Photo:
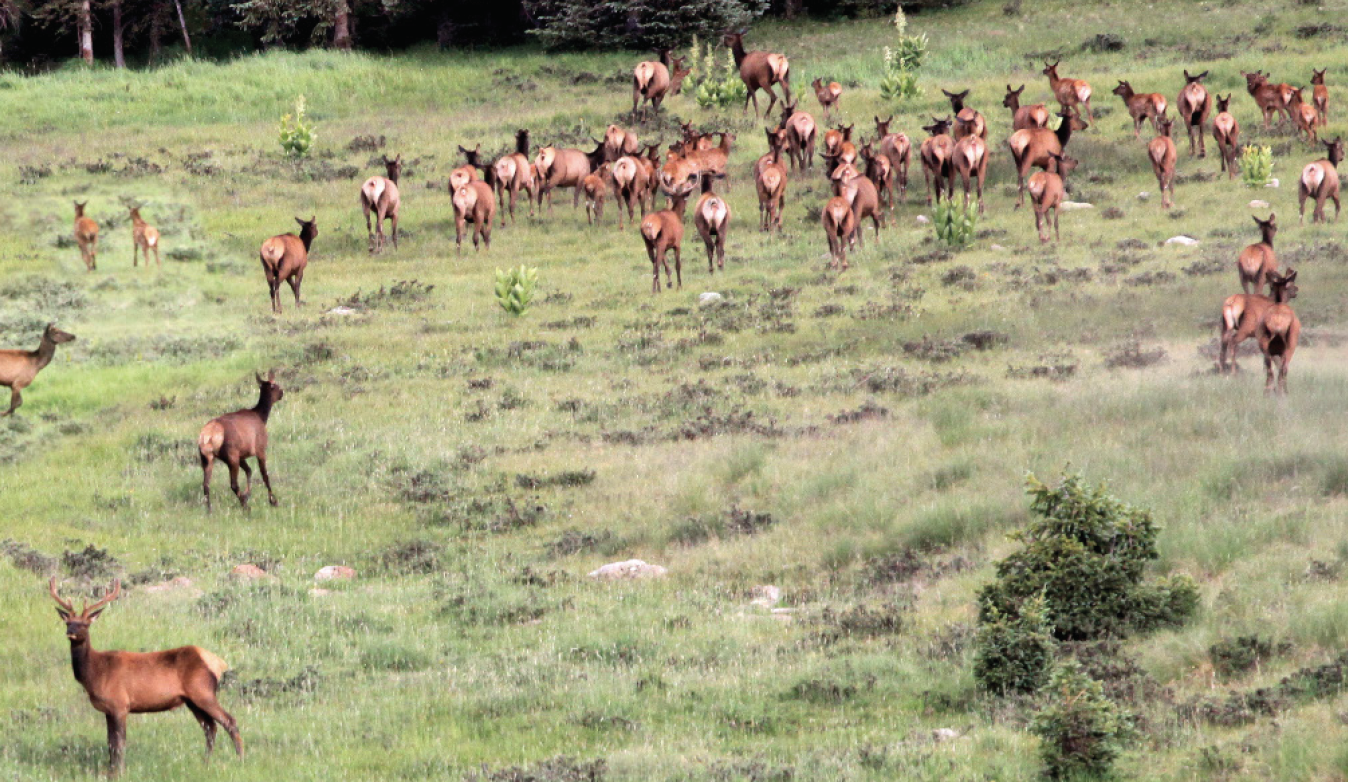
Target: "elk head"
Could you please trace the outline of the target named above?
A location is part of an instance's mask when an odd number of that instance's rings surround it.
[[[265,379],[260,373],[255,373],[255,377],[259,387],[261,399],[265,399],[269,406],[281,401],[284,395],[284,391],[275,381],[276,372],[272,368]]]
[[[1045,67],[1042,72],[1042,74],[1048,76],[1053,79],[1058,79],[1057,68],[1061,60],[1060,59],[1050,64],[1046,59],[1045,63]]]
[[[1328,68],[1317,70],[1313,68],[1313,73],[1311,83],[1315,85],[1324,85],[1324,78]]]
[[[1129,82],[1120,80],[1117,86],[1112,90],[1112,94],[1122,97],[1126,99],[1134,94],[1134,91]]]
[[[1050,170],[1056,170],[1059,176],[1065,180],[1066,176],[1077,168],[1079,164],[1078,160],[1064,154],[1049,153],[1054,165]]]
[[[932,136],[937,136],[947,134],[952,126],[952,120],[948,117],[944,119],[940,119],[932,117],[933,125],[922,126],[922,129],[927,131]]]
[[[1263,242],[1267,244],[1272,244],[1272,241],[1278,230],[1276,219],[1276,213],[1271,213],[1268,220],[1261,220],[1255,216],[1251,217],[1259,227],[1261,231]]]
[[[318,233],[315,214],[308,220],[298,217],[294,218],[301,228],[299,236],[305,243],[306,248],[310,245],[313,239],[317,237]]]
[[[81,202],[73,201],[75,212],[76,217],[83,217],[85,208],[88,202]]]
[[[1006,94],[1004,97],[1002,105],[1007,108],[1015,109],[1019,107],[1019,99],[1025,88],[1023,83],[1019,89],[1013,90],[1008,83],[1006,86]]]
[[[1345,152],[1344,145],[1340,137],[1336,137],[1333,141],[1323,141],[1327,148],[1328,152],[1328,159],[1332,165],[1336,166],[1344,160]]]
[[[889,127],[893,120],[893,114],[887,119],[882,121],[878,116],[874,116],[877,137],[882,139],[889,134]]]
[[[1160,136],[1166,137],[1170,137],[1173,124],[1173,120],[1163,116],[1158,121],[1158,132]]]
[[[1229,104],[1232,96],[1229,93],[1224,99],[1220,96],[1216,96],[1217,111],[1220,113],[1229,112]]]
[[[692,68],[685,68],[687,57],[679,57],[672,60],[671,75],[669,85],[669,93],[672,95],[680,94],[682,84],[685,78],[691,74]]]
[[[1200,82],[1207,77],[1209,71],[1204,71],[1198,74],[1190,75],[1186,68],[1183,72],[1186,81],[1186,85]]]
[[[65,622],[67,638],[74,644],[87,644],[89,640],[89,629],[94,620],[100,615],[107,605],[120,596],[120,580],[114,580],[108,593],[92,605],[86,603],[83,609],[77,613],[71,602],[60,597],[57,590],[55,576],[49,580],[49,592],[58,605],[57,610],[61,620]]]
[[[1297,296],[1299,289],[1294,283],[1298,273],[1290,267],[1285,275],[1279,275],[1276,271],[1270,272],[1267,278],[1270,285],[1272,298],[1277,302],[1285,304]]]
[[[964,100],[971,91],[967,89],[959,93],[952,93],[942,89],[943,94],[949,99],[954,112],[957,113],[964,109]]]
[[[61,344],[73,341],[77,338],[73,335],[63,331],[56,327],[55,323],[48,323],[43,334],[43,339],[51,342],[55,344]]]
[[[388,159],[386,155],[382,155],[382,161],[386,168],[387,178],[397,184],[401,173],[402,167],[402,158],[400,152],[393,160]]]

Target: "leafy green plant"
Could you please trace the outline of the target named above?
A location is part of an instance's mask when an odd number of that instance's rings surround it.
[[[1052,780],[1106,777],[1132,731],[1120,708],[1104,694],[1102,684],[1083,673],[1077,661],[1068,661],[1054,673],[1046,690],[1050,702],[1032,720],[1030,730],[1041,739],[1040,756],[1044,763],[1043,776]]]
[[[905,70],[887,70],[886,74],[880,81],[880,94],[883,100],[896,102],[914,99],[920,95],[921,91],[918,85],[916,73]]]
[[[280,144],[284,152],[291,157],[305,157],[309,154],[316,139],[314,127],[307,117],[306,110],[306,98],[301,94],[296,101],[294,114],[287,114],[282,117],[278,135]]]
[[[1018,616],[1007,617],[995,612],[979,628],[975,641],[976,653],[974,667],[974,677],[982,688],[999,695],[1015,692],[1034,693],[1043,685],[1052,668],[1057,645],[1049,618],[1046,602],[1042,596],[1036,596],[1021,606]]]
[[[955,247],[963,247],[971,241],[974,235],[978,219],[977,203],[970,201],[960,205],[952,199],[943,199],[938,196],[935,207],[933,222],[937,238],[948,246]]]
[[[694,98],[698,105],[704,109],[721,108],[729,108],[744,102],[747,96],[747,89],[734,63],[733,54],[727,53],[727,57],[721,76],[717,76],[714,70],[714,56],[709,47],[707,57],[702,66],[705,76],[694,92]]]
[[[535,295],[538,276],[538,271],[536,267],[521,266],[507,270],[496,269],[495,294],[499,304],[507,312],[515,316],[520,316],[526,313]]]
[[[1243,148],[1239,163],[1242,181],[1248,187],[1263,187],[1271,181],[1272,166],[1272,149],[1268,146],[1258,146],[1248,145]]]
[[[880,84],[881,97],[887,101],[903,101],[917,98],[922,93],[917,81],[917,71],[921,68],[928,46],[927,35],[911,36],[906,34],[906,17],[901,8],[895,14],[894,25],[899,34],[895,47],[885,46],[884,51],[884,74]]]

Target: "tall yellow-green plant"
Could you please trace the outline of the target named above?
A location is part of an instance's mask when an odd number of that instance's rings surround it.
[[[316,139],[316,133],[312,124],[307,118],[306,109],[306,100],[303,95],[299,95],[295,104],[295,110],[293,114],[287,114],[282,117],[278,134],[279,142],[284,152],[290,157],[305,157],[309,154]]]

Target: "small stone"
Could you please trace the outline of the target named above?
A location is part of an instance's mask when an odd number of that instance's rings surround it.
[[[956,730],[948,728],[940,728],[932,731],[932,740],[938,743],[948,741],[959,738],[961,734]]]
[[[993,244],[988,248],[994,251],[1003,251],[1007,248],[999,244]]]
[[[1152,193],[1145,191],[1138,193],[1137,199],[1141,201],[1146,201],[1150,199]]]
[[[1095,208],[1093,204],[1082,202],[1064,201],[1059,204],[1059,209],[1063,211],[1073,211],[1093,209]]]
[[[327,311],[327,314],[338,315],[347,315],[356,314],[359,310],[345,306],[337,306]]]
[[[347,580],[355,578],[356,572],[353,568],[342,565],[330,565],[319,569],[314,575],[314,581],[341,580]]]
[[[1252,209],[1265,209],[1270,207],[1269,202],[1261,200],[1256,199],[1249,202],[1249,207]]]
[[[146,586],[143,591],[150,593],[159,593],[184,590],[193,590],[194,585],[190,578],[180,576],[171,580],[157,584]]]
[[[231,570],[230,577],[237,580],[247,581],[264,580],[271,580],[275,577],[253,564],[240,564]]]
[[[752,599],[751,605],[767,609],[773,608],[781,600],[781,592],[778,587],[770,585],[756,585],[751,590]]]
[[[930,223],[930,218],[925,215],[917,215],[915,219],[918,225],[926,225]]]
[[[620,562],[609,563],[589,573],[589,577],[602,580],[637,579],[652,577],[656,578],[665,576],[668,570],[662,566],[649,564],[639,559],[632,559]]]
[[[1191,237],[1183,235],[1177,235],[1166,240],[1163,244],[1168,245],[1194,246],[1199,244],[1199,241]]]
[[[1273,178],[1264,186],[1267,188],[1280,188],[1280,183],[1277,178]]]
[[[705,306],[718,303],[724,300],[724,297],[719,292],[704,292],[698,296],[698,302],[700,306]]]

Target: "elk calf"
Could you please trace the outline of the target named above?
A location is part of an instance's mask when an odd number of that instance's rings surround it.
[[[731,214],[729,204],[722,198],[713,192],[713,183],[720,176],[707,176],[702,179],[702,194],[694,209],[694,221],[707,251],[709,272],[714,274],[713,263],[714,256],[718,267],[724,270],[725,252],[725,245]]]
[[[1173,122],[1167,118],[1162,118],[1159,122],[1159,134],[1148,143],[1148,155],[1162,195],[1162,207],[1168,209],[1173,206],[1173,182],[1177,157],[1177,149],[1171,137]]]
[[[188,646],[153,652],[98,651],[91,647],[89,632],[92,624],[112,601],[121,596],[120,581],[114,580],[110,591],[101,599],[77,612],[71,602],[59,597],[54,576],[49,581],[49,593],[58,605],[57,612],[66,627],[66,635],[70,643],[72,667],[75,679],[83,686],[94,708],[105,714],[109,755],[109,774],[116,777],[123,769],[126,738],[126,725],[128,714],[167,711],[185,704],[204,730],[208,757],[213,749],[218,722],[229,735],[239,756],[244,754],[236,720],[219,705],[217,694],[220,680],[229,666],[216,655],[198,646]]]
[[[1033,128],[1048,128],[1049,112],[1044,104],[1020,105],[1020,96],[1025,89],[1025,85],[1013,90],[1008,83],[1002,105],[1012,111],[1013,132]]]
[[[1228,174],[1230,179],[1234,179],[1238,168],[1237,157],[1240,128],[1236,120],[1229,110],[1231,97],[1229,93],[1225,99],[1217,97],[1217,105],[1218,113],[1213,122],[1213,134],[1221,156],[1221,164]]]
[[[830,264],[831,268],[845,270],[848,266],[846,254],[848,244],[854,242],[858,229],[857,221],[851,206],[844,196],[835,196],[828,201],[822,212],[822,223],[825,231],[832,260]]]
[[[139,212],[139,207],[129,207],[129,214],[133,228],[133,267],[138,265],[138,254],[143,255],[148,269],[149,252],[153,250],[158,268],[162,268],[162,262],[159,255],[159,246],[160,232],[154,227],[149,225],[141,216]]]
[[[75,210],[74,231],[75,238],[88,272],[96,270],[97,243],[99,227],[95,221],[85,216],[86,202],[73,202]]]
[[[367,233],[369,244],[369,252],[381,252],[385,243],[383,228],[386,219],[392,222],[392,241],[396,250],[398,239],[398,213],[400,205],[400,196],[398,184],[402,166],[401,153],[391,160],[385,155],[381,156],[386,169],[387,176],[372,176],[361,185],[359,199],[367,224]],[[375,215],[375,224],[372,232],[370,218],[372,210]]]
[[[782,225],[782,215],[784,196],[787,180],[787,169],[780,162],[780,149],[778,149],[772,159],[760,168],[756,177],[756,187],[760,205],[760,226],[762,231],[770,231],[775,226],[780,232]]]
[[[1324,79],[1327,69],[1314,70],[1311,82],[1313,89],[1313,103],[1316,110],[1320,126],[1325,126],[1328,121],[1328,110],[1327,106],[1328,94]]]
[[[1317,112],[1313,105],[1305,102],[1302,93],[1302,88],[1292,90],[1288,99],[1287,109],[1299,133],[1304,134],[1307,142],[1313,145],[1317,140],[1317,129],[1320,125]]]
[[[301,306],[300,291],[311,245],[318,234],[316,216],[307,221],[295,216],[295,220],[301,227],[300,235],[286,234],[274,236],[263,242],[260,251],[260,259],[268,285],[273,312],[279,315],[282,311],[279,294],[279,285],[286,281],[292,289],[297,307]]]
[[[1340,136],[1331,141],[1323,141],[1328,151],[1328,158],[1310,163],[1304,168],[1298,183],[1298,193],[1300,212],[1299,223],[1304,223],[1304,207],[1308,197],[1314,197],[1313,223],[1325,222],[1324,207],[1326,199],[1333,199],[1336,208],[1335,221],[1337,223],[1340,207],[1340,179],[1335,167],[1344,160],[1345,148]]]
[[[1054,240],[1059,241],[1058,215],[1065,191],[1065,176],[1077,167],[1078,163],[1075,159],[1051,152],[1049,170],[1035,173],[1030,179],[1027,186],[1030,193],[1032,206],[1034,211],[1036,228],[1042,244],[1048,242],[1047,232],[1048,212],[1052,209]]]
[[[271,370],[266,380],[259,374],[255,374],[259,389],[259,400],[253,408],[236,411],[213,419],[204,426],[198,437],[198,447],[203,476],[203,490],[207,511],[211,511],[210,483],[214,463],[218,458],[225,462],[229,470],[231,488],[246,511],[251,493],[251,469],[246,460],[255,457],[268,493],[269,502],[273,507],[278,504],[271,485],[266,462],[268,439],[266,427],[272,407],[283,398],[283,390],[275,382],[275,371]],[[246,475],[246,486],[241,492],[237,474],[241,468]]]
[[[1118,86],[1111,92],[1121,97],[1134,124],[1135,139],[1139,137],[1141,124],[1149,119],[1156,130],[1158,118],[1165,115],[1167,108],[1166,98],[1158,93],[1135,93],[1128,81],[1119,81]]]
[[[817,77],[812,84],[817,98],[824,112],[824,116],[826,120],[831,112],[838,106],[842,92],[842,87],[836,80],[825,84]]]
[[[602,213],[608,190],[606,182],[610,176],[610,169],[609,164],[605,163],[594,173],[587,175],[582,182],[582,189],[585,199],[587,218],[587,224],[592,224],[597,221],[602,221]],[[619,209],[619,219],[621,219],[621,213]]]
[[[1275,272],[1270,274],[1269,279],[1271,286],[1273,303],[1265,310],[1256,327],[1256,337],[1263,355],[1266,372],[1266,393],[1287,394],[1286,381],[1290,362],[1297,346],[1301,325],[1297,316],[1288,303],[1295,290],[1296,271],[1288,269],[1287,274],[1281,277]],[[1289,286],[1292,290],[1289,296]]]
[[[1278,263],[1273,247],[1273,239],[1277,232],[1276,214],[1271,214],[1267,221],[1255,217],[1251,217],[1261,230],[1261,242],[1245,247],[1238,257],[1237,269],[1242,288],[1247,295],[1253,287],[1253,294],[1261,294],[1266,280],[1270,274],[1276,271]]]
[[[1289,117],[1282,92],[1279,85],[1270,84],[1267,76],[1260,71],[1252,73],[1241,72],[1247,81],[1247,90],[1254,99],[1263,114],[1265,129],[1269,128],[1272,116],[1276,113],[1281,113],[1284,118]]]
[[[473,222],[472,240],[475,249],[490,249],[491,233],[496,206],[491,188],[484,182],[475,180],[467,183],[454,192],[452,202],[456,231],[456,251],[461,255],[463,238],[467,222]],[[479,239],[484,247],[479,248]],[[577,193],[581,192],[578,186]]]
[[[1060,60],[1050,64],[1046,61],[1042,73],[1049,78],[1050,87],[1064,112],[1074,108],[1079,118],[1083,104],[1086,111],[1086,122],[1093,125],[1093,117],[1090,102],[1092,90],[1089,84],[1084,80],[1076,79],[1060,78],[1057,71]]]
[[[0,417],[5,417],[13,414],[22,403],[21,391],[32,383],[38,373],[49,364],[55,355],[56,345],[65,343],[75,340],[75,336],[61,330],[49,322],[44,331],[37,349],[32,351],[18,350],[0,350],[0,385],[11,389],[10,406]]]
[[[679,188],[665,190],[670,199],[669,208],[645,216],[641,223],[640,230],[652,267],[652,293],[660,293],[659,272],[662,264],[665,272],[666,287],[672,287],[667,254],[671,249],[675,256],[675,274],[681,290],[681,243],[684,231],[683,219],[688,197],[698,185],[701,175],[695,173],[691,181]]]

